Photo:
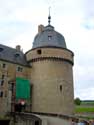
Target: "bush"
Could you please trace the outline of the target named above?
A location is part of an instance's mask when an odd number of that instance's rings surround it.
[[[74,101],[74,102],[76,105],[80,105],[81,104],[81,100],[78,98],[77,97]]]

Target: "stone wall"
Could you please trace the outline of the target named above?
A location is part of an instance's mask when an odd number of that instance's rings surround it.
[[[15,64],[8,62],[4,61],[0,61],[0,92],[2,91],[3,93],[2,98],[0,95],[0,108],[1,106],[0,111],[0,115],[2,116],[6,114],[7,112],[11,111],[11,96],[12,98],[11,86],[10,86],[12,82],[15,84],[16,77],[21,77],[25,78],[30,79],[30,75],[29,77],[31,71],[30,68],[22,66],[22,65]],[[18,67],[22,68],[22,71],[18,71]],[[3,67],[3,65],[4,64],[7,66]],[[2,85],[2,80],[4,81]]]
[[[74,56],[72,52],[71,51],[67,49],[55,48],[36,48],[38,49],[34,49],[30,51],[27,53],[26,54],[27,61],[31,61],[29,60],[42,57],[54,57],[61,58],[71,61],[73,64],[73,56]],[[38,53],[39,51],[40,49],[40,53]]]
[[[71,125],[72,123],[72,118],[68,116],[64,117],[66,116],[55,116],[51,114],[52,115],[48,114],[50,115],[44,114],[42,114],[38,115],[40,114],[28,113],[19,113],[17,114],[16,112],[15,116],[15,120],[12,116],[10,123],[10,125],[15,125],[13,124],[18,125]]]
[[[32,111],[35,112],[44,112],[49,113],[66,114],[73,114],[74,110],[74,105],[73,82],[73,72],[72,68],[73,62],[73,53],[70,51],[65,49],[49,48],[38,48],[28,52],[26,56],[28,61],[29,61],[32,66],[31,78],[33,86],[32,95]]]
[[[33,87],[32,98],[32,111],[37,112],[42,112],[55,113],[68,114],[72,114],[73,112],[74,105],[73,104],[73,83],[72,68],[70,64],[66,62],[64,62],[45,60],[47,61],[41,61],[32,63],[32,76],[31,74]],[[61,89],[60,87],[61,85]]]

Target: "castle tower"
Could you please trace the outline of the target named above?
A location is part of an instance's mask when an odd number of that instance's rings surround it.
[[[74,103],[73,84],[73,68],[72,70],[73,62],[73,56],[74,56],[73,52],[67,49],[64,37],[59,33],[55,31],[53,26],[50,25],[50,20],[49,23],[45,28],[42,24],[38,28],[38,34],[35,36],[33,44],[33,48],[26,53],[26,56],[27,60],[30,64],[32,66],[31,70],[31,80],[33,85],[32,92],[32,99],[31,97],[32,103],[32,111],[35,112],[51,113],[62,114],[73,114],[74,110]]]

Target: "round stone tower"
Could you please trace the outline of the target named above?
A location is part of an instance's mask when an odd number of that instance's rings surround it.
[[[73,62],[73,56],[74,56],[73,52],[67,49],[64,37],[59,33],[54,30],[54,27],[49,24],[45,27],[42,25],[41,24],[38,28],[38,34],[35,36],[33,44],[33,48],[26,53],[26,56],[27,60],[30,64],[32,66],[31,71],[31,80],[33,85],[32,92],[32,99],[31,97],[32,103],[32,111],[35,112],[51,113],[60,114],[69,114],[69,115],[73,114],[74,110],[74,106],[73,81],[73,68],[72,70]]]

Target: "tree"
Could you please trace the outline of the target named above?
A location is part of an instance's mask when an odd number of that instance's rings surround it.
[[[81,102],[80,98],[76,98],[75,97],[74,102],[76,105],[80,105],[81,103]]]

